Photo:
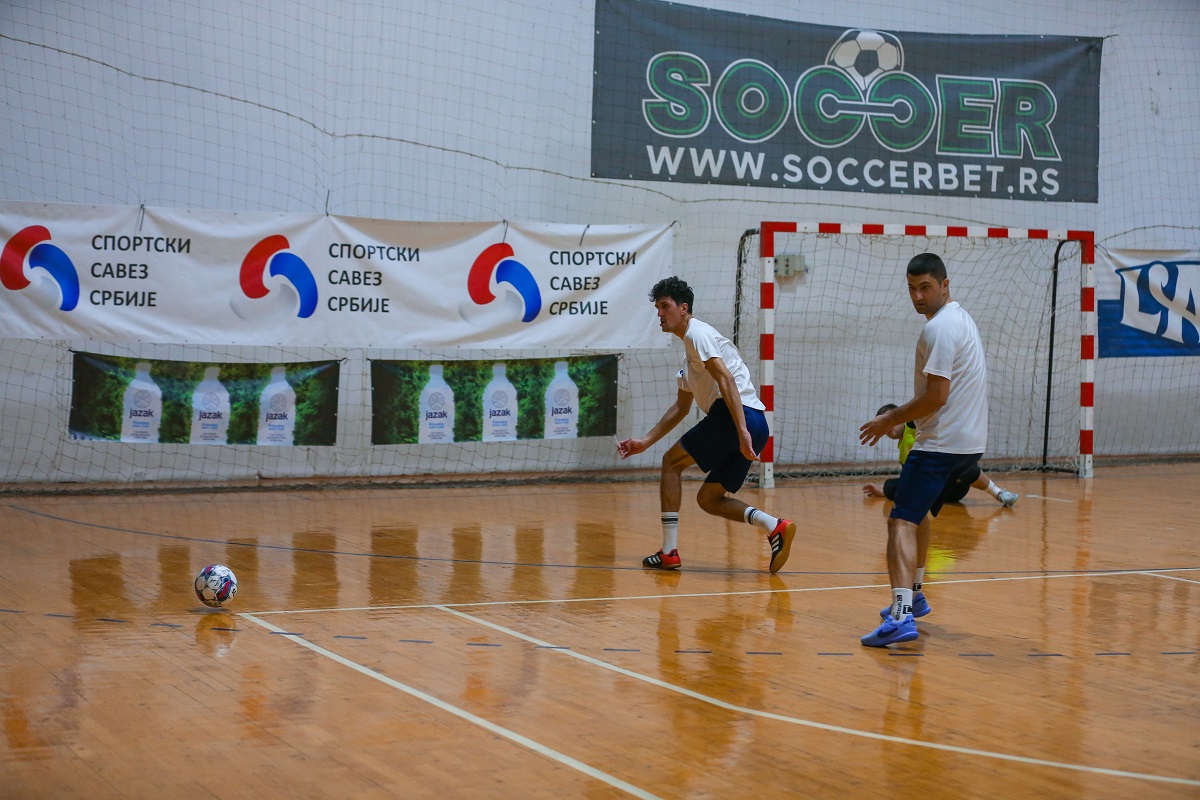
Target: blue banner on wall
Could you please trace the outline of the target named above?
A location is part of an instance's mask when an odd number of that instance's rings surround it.
[[[1099,250],[1097,262],[1098,269],[1097,282],[1098,353],[1099,358],[1183,356],[1200,356],[1200,254],[1195,253]]]
[[[1085,37],[951,35],[833,27],[726,12],[652,0],[597,0],[593,104],[592,175],[606,178],[896,194],[936,195],[1063,202],[1096,202],[1099,129],[1099,82],[1102,39]]]

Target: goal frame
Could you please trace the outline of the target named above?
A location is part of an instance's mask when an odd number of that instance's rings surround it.
[[[1079,401],[1078,478],[1093,477],[1094,399],[1097,318],[1096,313],[1094,261],[1094,232],[1089,230],[1030,229],[984,226],[951,226],[947,225],[764,221],[760,223],[759,358],[759,384],[769,426],[774,432],[775,384],[775,298],[776,294],[775,235],[783,233],[819,235],[823,234],[878,235],[941,238],[1038,239],[1064,242],[1075,241],[1080,244],[1081,316],[1079,362]],[[760,488],[774,488],[774,435],[772,431],[760,456],[761,467]]]

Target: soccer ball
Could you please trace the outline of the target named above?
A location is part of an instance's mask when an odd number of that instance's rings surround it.
[[[219,564],[214,564],[204,568],[196,578],[194,586],[197,597],[208,607],[220,607],[232,601],[237,592],[237,580],[235,575],[229,567]]]
[[[841,68],[853,79],[860,89],[865,90],[873,81],[886,72],[903,68],[903,50],[900,40],[893,34],[871,30],[851,29],[842,34],[829,52],[826,63]]]

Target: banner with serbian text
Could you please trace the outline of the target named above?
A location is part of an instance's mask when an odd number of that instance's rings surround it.
[[[616,435],[618,361],[616,355],[596,355],[554,359],[514,359],[503,362],[479,360],[444,361],[440,362],[371,360],[372,444],[446,444],[460,442],[570,439]]]
[[[1064,202],[1098,201],[1099,97],[1102,38],[1055,35],[974,35],[821,25],[655,0],[596,0],[595,9],[594,70],[592,109],[592,175],[604,178],[812,190]],[[856,8],[845,14],[869,22],[869,13]],[[787,5],[803,15],[803,3]]]
[[[339,361],[274,364],[246,363],[202,363],[109,356],[76,352],[73,359],[72,399],[68,426],[70,438],[82,440],[107,440],[138,444],[189,443],[199,445],[330,446],[336,442]]]
[[[1098,327],[1098,357],[1103,358],[1138,357],[1200,356],[1200,253],[1192,251],[1154,251],[1098,248],[1096,252],[1096,299]]]
[[[404,222],[302,214],[241,213],[124,207],[1,202],[0,213],[0,337],[206,344],[364,347],[618,349],[668,346],[645,299],[652,284],[672,271],[671,225],[585,225],[489,222],[467,223]]]

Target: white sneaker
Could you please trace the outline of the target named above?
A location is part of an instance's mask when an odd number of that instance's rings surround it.
[[[997,498],[1005,508],[1011,508],[1016,503],[1019,498],[1020,494],[1010,491],[1001,489],[998,494]]]

